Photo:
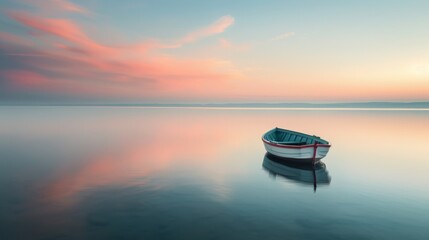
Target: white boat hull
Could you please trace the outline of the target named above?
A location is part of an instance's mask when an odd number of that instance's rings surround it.
[[[292,146],[281,146],[264,141],[264,146],[267,152],[279,157],[300,160],[311,160],[318,161],[327,155],[331,145],[307,145],[302,147]]]

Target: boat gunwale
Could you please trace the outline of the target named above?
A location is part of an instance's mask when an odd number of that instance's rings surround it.
[[[293,145],[277,144],[273,142],[271,142],[267,140],[262,137],[262,141],[267,144],[270,145],[277,147],[284,148],[292,148],[296,149],[307,148],[314,148],[314,146],[321,147],[326,147],[328,148],[332,146],[329,144],[318,144],[302,145],[296,146],[298,145]]]
[[[308,148],[321,147],[325,147],[330,148],[331,146],[328,141],[325,140],[320,138],[303,133],[289,130],[280,128],[275,128],[265,133],[262,137],[262,141],[267,144],[273,146],[281,148],[288,148],[297,149]],[[290,132],[295,134],[302,135],[312,138],[317,141],[317,139],[319,139],[325,142],[328,142],[328,144],[323,143],[319,144],[320,143],[313,144],[299,145],[295,145],[279,144],[275,142],[272,142],[266,139],[267,134],[277,130],[282,130],[286,132]]]

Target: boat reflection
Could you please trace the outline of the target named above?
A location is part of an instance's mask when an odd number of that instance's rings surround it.
[[[314,165],[304,165],[299,163],[288,161],[282,158],[276,156],[269,153],[266,153],[264,157],[263,164],[263,168],[269,172],[271,176],[275,177],[280,176],[286,179],[306,184],[313,184],[315,192],[318,184],[329,185],[331,180],[327,170],[326,171],[326,166],[323,162],[319,162]]]

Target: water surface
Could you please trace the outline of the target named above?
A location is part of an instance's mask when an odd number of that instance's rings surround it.
[[[0,112],[0,239],[279,239],[426,239],[429,234],[429,158],[429,111],[361,110],[329,110],[186,108],[92,107],[3,107]],[[323,174],[329,179],[318,183],[316,193],[312,182],[306,181],[308,170],[290,166],[285,167],[286,174],[276,173],[264,167],[265,151],[260,138],[264,132],[276,126],[317,135],[331,142],[333,146],[324,161]]]

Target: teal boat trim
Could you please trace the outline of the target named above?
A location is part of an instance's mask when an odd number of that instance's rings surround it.
[[[263,135],[262,140],[266,143],[273,146],[284,148],[305,148],[318,146],[325,147],[329,147],[331,146],[328,141],[324,140],[319,137],[314,135],[310,135],[298,132],[285,129],[278,128],[274,128]]]

